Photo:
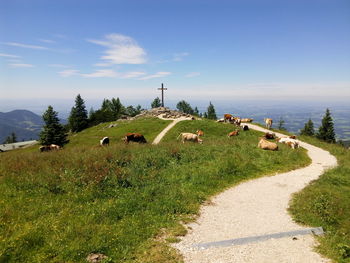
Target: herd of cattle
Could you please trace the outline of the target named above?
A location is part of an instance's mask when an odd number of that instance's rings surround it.
[[[277,138],[275,134],[270,132],[266,132],[263,137],[261,137],[257,147],[267,150],[271,150],[275,151],[279,149],[277,143],[269,141],[267,140],[275,140],[276,142],[283,143],[294,149],[299,148],[299,143],[296,139],[296,135],[285,137]],[[238,136],[240,131],[240,130],[249,131],[248,125],[244,125],[244,123],[250,123],[254,120],[250,118],[244,118],[235,117],[230,114],[225,114],[223,118],[218,120],[217,122],[227,122],[235,125],[240,128],[228,133],[227,137]],[[188,142],[192,142],[201,144],[204,142],[200,137],[204,136],[204,132],[201,130],[197,130],[196,133],[190,133],[186,132],[180,133],[177,139],[181,138],[182,143]],[[130,142],[143,143],[147,143],[146,139],[142,134],[138,133],[127,133],[122,140],[127,144]],[[62,149],[61,147],[52,143],[51,145],[44,145],[39,148],[40,152],[43,152]],[[108,146],[110,141],[109,137],[105,137],[100,140],[100,146]],[[270,129],[272,124],[272,120],[273,119],[269,118],[264,119],[267,128]]]

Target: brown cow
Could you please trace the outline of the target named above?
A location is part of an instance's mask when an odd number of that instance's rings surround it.
[[[276,137],[275,133],[274,133],[269,132],[265,133],[264,137],[266,138],[264,139],[275,139]]]
[[[46,152],[54,150],[60,150],[61,148],[60,146],[53,144],[49,145],[46,145],[39,147],[40,152]]]
[[[231,121],[233,118],[234,117],[230,114],[224,114],[224,121],[227,122],[231,122]]]
[[[196,142],[201,144],[203,143],[203,139],[202,141],[197,134],[189,133],[180,133],[178,137],[177,138],[178,140],[181,135],[182,141],[182,143],[185,143],[185,141],[189,141]]]
[[[258,147],[262,149],[267,150],[277,151],[278,149],[278,145],[275,143],[270,142],[266,140],[263,138],[261,138],[258,144]]]
[[[236,136],[239,135],[239,131],[237,130],[235,131],[233,131],[228,134],[228,137]]]
[[[251,118],[242,118],[241,121],[243,123],[249,123],[253,122],[253,119]]]
[[[147,143],[146,139],[145,138],[142,134],[136,133],[127,133],[123,139],[126,144],[128,144],[130,142]]]
[[[196,133],[198,136],[204,136],[204,132],[201,130],[197,130]]]
[[[296,135],[292,135],[288,137],[291,139],[296,139],[298,137]]]
[[[267,129],[270,129],[272,125],[273,121],[271,118],[264,118],[265,124]]]

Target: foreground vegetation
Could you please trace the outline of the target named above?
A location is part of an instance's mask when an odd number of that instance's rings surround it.
[[[176,241],[176,235],[185,233],[179,222],[189,220],[198,213],[199,206],[209,197],[238,182],[259,176],[297,168],[308,164],[309,160],[304,150],[292,150],[282,145],[279,152],[264,151],[256,147],[260,133],[253,131],[243,132],[236,138],[227,138],[226,134],[234,127],[229,124],[221,124],[210,121],[195,121],[181,122],[171,130],[162,143],[156,146],[135,144],[125,145],[118,138],[127,131],[150,132],[145,136],[150,142],[166,123],[162,123],[155,120],[138,120],[134,122],[122,122],[119,126],[106,129],[104,124],[85,130],[70,139],[70,143],[62,151],[42,153],[35,151],[16,151],[5,153],[0,156],[0,262],[84,262],[88,253],[101,253],[109,257],[107,262],[179,262],[180,258],[161,240]],[[203,144],[183,144],[175,140],[180,131],[194,131],[200,127],[205,133]],[[110,147],[94,147],[100,137],[113,135]]]
[[[350,262],[350,151],[339,145],[322,142],[314,138],[302,136],[300,139],[327,150],[338,159],[338,167],[329,170],[321,176],[319,180],[315,181],[305,188],[299,193],[295,195],[291,203],[290,211],[295,220],[298,222],[312,226],[322,226],[326,232],[325,236],[318,238],[320,242],[318,251],[338,262]]]

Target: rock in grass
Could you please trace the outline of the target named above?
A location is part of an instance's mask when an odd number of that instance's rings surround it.
[[[96,253],[92,253],[88,255],[86,259],[89,262],[96,263],[100,262],[108,257],[100,253],[94,254]]]

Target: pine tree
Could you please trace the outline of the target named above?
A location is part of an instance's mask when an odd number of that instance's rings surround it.
[[[78,94],[75,100],[75,105],[71,110],[71,111],[70,115],[68,119],[69,123],[69,126],[72,132],[79,132],[88,127],[88,118],[87,111],[86,109],[84,100],[81,98],[80,94]]]
[[[279,130],[286,130],[286,128],[284,126],[285,122],[281,116],[278,122],[278,127],[277,125],[278,129]]]
[[[216,120],[217,118],[216,114],[215,109],[212,103],[210,101],[210,103],[207,109],[207,118],[210,119]]]
[[[304,128],[300,131],[300,135],[313,136],[315,135],[314,126],[314,125],[311,119],[309,119],[309,120],[306,124],[305,122]]]
[[[181,100],[183,101],[178,102],[176,106],[177,109],[181,112],[189,114],[193,114],[194,112],[192,108],[189,103],[185,102],[187,101]]]
[[[322,120],[322,123],[316,136],[317,136],[318,139],[323,140],[330,143],[334,143],[336,142],[334,128],[333,120],[330,113],[329,109],[327,107],[326,112]]]
[[[67,138],[67,134],[63,126],[59,123],[58,112],[54,111],[52,106],[48,106],[48,108],[42,116],[45,123],[41,132],[39,136],[40,136],[40,142],[42,145],[46,145],[55,144],[61,146],[62,146],[68,142]]]
[[[159,97],[156,97],[151,104],[152,109],[153,108],[157,108],[161,106],[161,103]]]
[[[3,143],[5,144],[16,143],[17,141],[17,137],[15,133],[13,131],[6,139]]]
[[[196,116],[200,116],[200,115],[199,111],[197,107],[194,108],[194,113],[192,113]]]

